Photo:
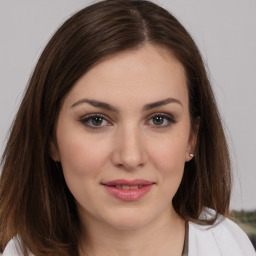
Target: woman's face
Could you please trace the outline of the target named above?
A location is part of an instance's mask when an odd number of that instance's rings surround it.
[[[170,215],[173,211],[171,202],[181,182],[185,162],[191,159],[189,153],[193,152],[195,137],[191,132],[188,102],[188,94],[184,69],[180,62],[170,53],[162,49],[147,45],[137,50],[124,52],[112,56],[96,65],[91,69],[77,82],[64,100],[57,122],[56,131],[57,143],[52,145],[52,156],[55,161],[60,161],[66,182],[77,203],[78,214],[83,222],[88,223],[98,222],[119,229],[131,229],[138,228]]]

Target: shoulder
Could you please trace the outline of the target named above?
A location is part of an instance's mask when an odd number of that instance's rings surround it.
[[[204,226],[189,222],[189,256],[207,255],[212,256],[219,256],[217,255],[226,256],[230,256],[228,255],[237,256],[255,256],[256,253],[249,239],[243,230],[236,224],[232,221],[221,216],[217,219],[216,224],[209,226]]]
[[[22,254],[22,252],[20,248],[21,248],[19,243],[19,239],[18,241],[17,237],[14,237],[13,239],[9,241],[9,242],[5,248],[4,252],[1,254],[0,252],[0,256],[21,256]],[[29,254],[29,256],[34,256],[31,254]]]

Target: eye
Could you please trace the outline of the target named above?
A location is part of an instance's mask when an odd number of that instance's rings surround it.
[[[81,119],[81,122],[86,126],[91,129],[99,129],[106,126],[110,125],[110,124],[104,116],[99,114],[93,114],[86,116]]]
[[[157,128],[161,128],[170,126],[172,124],[177,122],[170,116],[165,114],[156,114],[152,116],[151,117],[148,122],[148,124]]]

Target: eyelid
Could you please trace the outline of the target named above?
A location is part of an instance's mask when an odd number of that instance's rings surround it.
[[[112,125],[110,121],[110,118],[103,114],[99,113],[90,113],[85,115],[80,118],[79,117],[79,121],[87,128],[92,129],[101,129],[107,126]],[[107,122],[108,122],[108,124],[103,126],[96,126],[88,125],[87,121],[88,121],[92,118],[94,117],[100,117]]]
[[[176,119],[174,118],[172,114],[167,113],[163,112],[157,112],[159,113],[154,113],[150,115],[147,119],[147,123],[153,118],[159,116],[167,119],[169,123],[166,125],[163,126],[151,125],[155,128],[165,128],[171,126],[173,124],[177,123]]]
[[[107,126],[111,126],[112,124],[111,119],[107,116],[105,114],[97,113],[92,113],[84,115],[78,120],[87,128],[92,129],[102,129],[106,127]],[[165,128],[170,126],[176,123],[177,122],[173,116],[172,114],[163,112],[156,112],[158,113],[154,113],[148,116],[146,120],[146,124],[151,126],[154,128]],[[107,124],[102,126],[90,125],[89,122],[92,117],[99,117],[103,119],[103,120],[107,122]],[[161,117],[167,120],[168,124],[163,125],[159,125],[149,124],[150,120],[155,117]]]

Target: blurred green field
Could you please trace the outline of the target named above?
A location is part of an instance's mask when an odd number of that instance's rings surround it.
[[[249,224],[243,223],[238,222],[237,224],[248,234],[255,234],[256,236],[256,227],[253,227],[253,226]]]
[[[256,251],[256,210],[254,211],[232,211],[231,214],[231,219],[237,223],[247,234],[249,238],[250,238],[255,249]]]

